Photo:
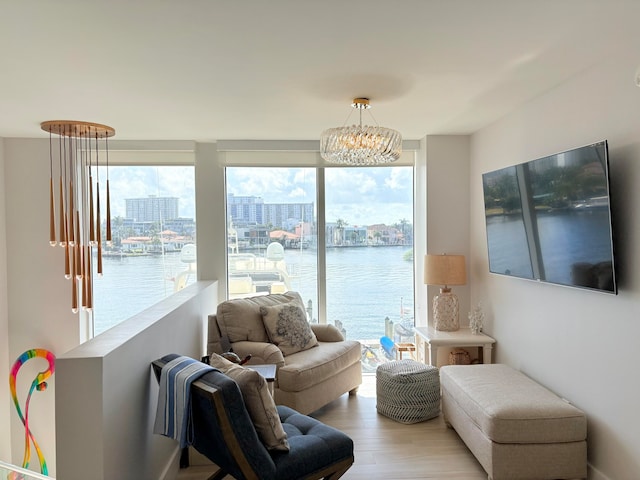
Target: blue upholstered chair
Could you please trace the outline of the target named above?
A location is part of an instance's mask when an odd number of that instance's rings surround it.
[[[245,406],[241,392],[235,381],[215,369],[193,383],[191,392],[194,430],[193,447],[217,465],[220,469],[208,480],[221,480],[228,474],[239,480],[282,480],[321,479],[334,480],[339,478],[354,464],[353,443],[350,437],[334,428],[285,406],[277,407],[290,447],[290,452],[269,452],[260,440]],[[158,379],[163,366],[178,355],[171,354],[153,362],[154,371]]]

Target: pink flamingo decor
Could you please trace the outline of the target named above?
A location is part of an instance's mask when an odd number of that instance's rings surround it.
[[[9,376],[10,390],[12,398],[19,416],[25,427],[25,452],[22,467],[28,469],[31,454],[30,445],[30,439],[33,444],[37,454],[40,466],[40,472],[45,475],[48,475],[47,465],[44,457],[29,427],[29,404],[34,390],[41,391],[45,390],[47,387],[46,379],[50,377],[54,372],[55,357],[50,351],[43,349],[31,349],[20,355],[13,365]],[[48,369],[37,374],[31,384],[25,404],[24,416],[20,407],[16,391],[16,379],[19,370],[29,359],[39,357],[46,359],[50,365]],[[21,477],[9,475],[9,480],[17,479]]]

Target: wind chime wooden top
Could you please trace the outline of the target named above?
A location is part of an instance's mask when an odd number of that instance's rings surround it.
[[[71,137],[76,137],[80,138],[85,137],[96,138],[96,136],[101,139],[111,137],[115,135],[115,129],[106,125],[90,122],[67,120],[52,120],[40,123],[42,130],[62,136]]]

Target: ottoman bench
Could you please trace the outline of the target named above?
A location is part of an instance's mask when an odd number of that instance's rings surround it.
[[[410,424],[421,422],[436,417],[440,414],[440,386],[438,370],[436,367],[423,364],[411,359],[405,359],[384,363],[376,368],[376,395],[377,401],[376,406],[378,413],[401,423]]]
[[[586,418],[583,412],[560,398],[522,373],[502,364],[444,366],[440,370],[443,415],[446,423],[452,426],[488,474],[491,480],[544,479],[577,479],[586,478],[587,472]]]

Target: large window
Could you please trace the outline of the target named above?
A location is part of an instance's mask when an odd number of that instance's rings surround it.
[[[366,344],[377,344],[382,336],[386,335],[395,339],[409,333],[413,323],[413,171],[412,167],[359,167],[326,169],[325,194],[326,256],[327,322],[342,324],[348,338],[356,339]]]
[[[113,245],[104,247],[102,277],[94,276],[93,334],[96,335],[149,307],[195,279],[195,211],[194,166],[110,166],[109,172]],[[105,188],[107,171],[100,167],[101,190]],[[100,196],[104,203],[107,192],[103,190]],[[102,235],[106,234],[106,229],[102,227]]]
[[[298,291],[307,304],[311,319],[318,320],[317,265],[316,170],[311,168],[227,168],[228,295],[231,299],[263,293],[281,293],[289,290]]]
[[[412,334],[414,298],[413,284],[413,168],[409,166],[360,168],[332,168],[322,171],[311,168],[282,168],[228,167],[226,171],[227,211],[229,241],[228,262],[228,294],[230,298],[292,290],[300,292],[308,307],[310,321],[335,324],[344,331],[346,338],[359,340],[366,345],[378,350],[381,336],[389,336],[396,341]],[[325,304],[317,304],[321,298],[326,298]]]

